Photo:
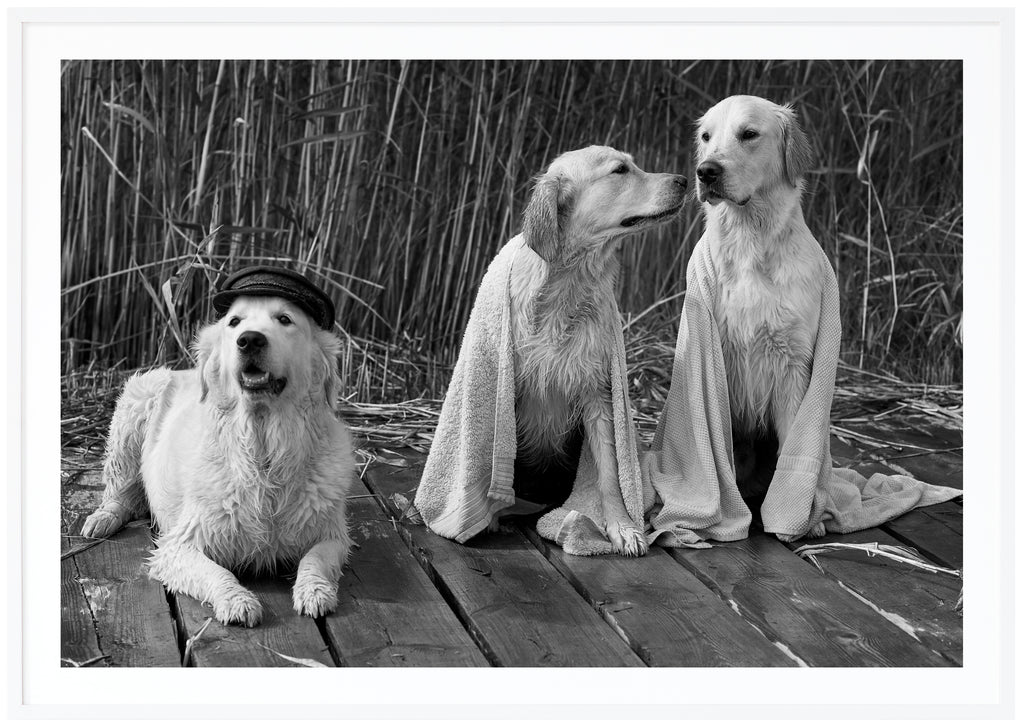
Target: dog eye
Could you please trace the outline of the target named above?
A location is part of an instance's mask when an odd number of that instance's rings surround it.
[[[228,326],[232,328],[236,327],[240,322],[240,318],[236,316],[234,316],[228,321]]]
[[[622,163],[611,172],[614,174],[625,174],[629,172],[629,168],[627,164]]]
[[[279,322],[283,325],[287,326],[292,325],[293,321],[287,314],[283,314],[278,317]]]
[[[759,135],[757,131],[751,129],[747,129],[742,132],[741,137],[744,140],[750,140],[758,137]]]
[[[701,134],[701,140],[705,142],[709,141],[710,137],[710,134],[706,131]]]

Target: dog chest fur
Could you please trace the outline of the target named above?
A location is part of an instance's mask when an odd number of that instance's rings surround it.
[[[742,223],[708,225],[712,257],[720,279],[714,314],[719,327],[727,373],[733,417],[740,426],[750,432],[763,429],[770,422],[772,402],[778,394],[776,387],[795,378],[805,383],[809,376],[819,313],[821,276],[812,247],[818,245],[804,225],[795,221],[768,237]]]
[[[148,420],[145,446],[150,450],[144,460],[143,479],[160,487],[147,487],[150,508],[163,534],[187,532],[209,557],[227,567],[245,567],[266,571],[278,563],[296,562],[313,544],[332,534],[340,536],[344,531],[346,485],[351,474],[345,471],[343,450],[316,457],[327,441],[348,441],[347,431],[332,416],[310,419],[287,407],[255,413],[238,408],[224,410],[199,404],[199,387],[192,372],[176,373],[171,386],[189,389],[176,396],[167,395],[160,400],[167,403]],[[202,456],[184,462],[174,454],[186,448],[202,452]],[[206,418],[205,427],[186,426],[198,417]],[[298,429],[308,429],[297,437]]]
[[[517,272],[512,279],[513,339],[516,343],[515,356],[517,387],[517,421],[520,454],[528,461],[540,462],[547,457],[560,457],[567,437],[582,420],[581,400],[593,396],[610,396],[608,339],[618,317],[614,302],[613,286],[616,264],[602,261],[599,275],[587,275],[578,268],[567,271],[551,270],[548,264],[530,251],[524,251],[517,260]]]

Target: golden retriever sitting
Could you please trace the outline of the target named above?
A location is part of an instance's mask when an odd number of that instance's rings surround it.
[[[617,245],[623,237],[668,219],[680,210],[685,200],[686,178],[676,174],[650,174],[640,169],[629,155],[609,147],[593,146],[560,155],[538,179],[524,216],[523,233],[526,243],[538,254],[513,268],[511,284],[511,314],[516,373],[517,456],[515,486],[519,498],[543,504],[557,504],[568,496],[584,431],[598,469],[604,528],[616,552],[633,556],[645,554],[647,542],[626,513],[618,480],[612,417],[610,367],[615,327],[621,325],[614,288],[618,266]]]
[[[732,96],[712,107],[698,122],[696,146],[697,194],[703,205],[709,249],[718,273],[719,288],[713,309],[723,346],[737,454],[767,435],[776,435],[780,451],[808,386],[819,317],[823,280],[820,274],[818,244],[805,223],[801,206],[803,176],[813,160],[810,145],[791,108],[752,96]],[[760,477],[758,483],[740,489],[748,501],[763,499],[770,478]],[[745,473],[741,456],[736,457],[740,476],[753,470],[748,458]]]
[[[346,498],[355,472],[348,430],[333,414],[340,382],[336,360],[341,342],[328,330],[335,317],[330,299],[299,275],[271,268],[252,268],[236,274],[214,300],[225,315],[199,333],[196,348],[199,369],[187,371],[156,370],[132,377],[125,386],[111,423],[104,467],[105,489],[101,506],[85,521],[83,535],[104,538],[149,509],[160,530],[149,573],[172,590],[211,603],[218,621],[253,626],[261,620],[262,607],[254,594],[242,586],[229,569],[269,570],[280,564],[298,565],[292,603],[300,614],[318,617],[336,608],[339,576],[351,546],[346,521]]]

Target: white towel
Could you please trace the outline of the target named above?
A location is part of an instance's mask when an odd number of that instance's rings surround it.
[[[713,313],[717,275],[704,237],[695,248],[687,269],[687,286],[674,361],[671,388],[659,422],[652,448],[643,458],[644,483],[656,491],[662,504],[651,512],[651,524],[663,545],[700,547],[705,539],[729,541],[746,538],[752,515],[738,492],[735,477],[727,379],[719,333]],[[960,490],[927,484],[906,476],[877,474],[867,479],[849,469],[832,469],[830,449],[830,414],[840,349],[841,328],[838,287],[831,265],[819,246],[821,273],[825,281],[809,386],[784,444],[761,511],[764,529],[785,541],[796,540],[821,524],[827,532],[845,533],[876,526],[912,509],[949,500],[962,494]]]
[[[502,510],[517,511],[513,483],[516,441],[514,356],[510,312],[510,280],[517,258],[537,255],[519,235],[509,241],[492,261],[480,285],[414,503],[429,528],[438,534],[462,543],[485,529]],[[541,536],[559,543],[568,554],[585,555],[612,553],[611,545],[600,526],[601,518],[596,469],[585,440],[572,492],[566,503],[541,517],[536,526]],[[625,355],[621,326],[615,326],[616,349],[610,359],[616,455],[624,504],[635,525],[643,531],[645,507],[653,503],[653,491],[643,487],[625,376]]]

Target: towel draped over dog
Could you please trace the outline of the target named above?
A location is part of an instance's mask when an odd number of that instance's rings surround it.
[[[670,393],[662,413],[651,450],[642,457],[645,485],[654,488],[662,504],[652,510],[650,520],[656,534],[667,533],[658,543],[706,548],[705,539],[729,541],[746,538],[752,516],[737,488],[733,456],[729,392],[721,339],[714,315],[717,276],[706,237],[695,248],[687,269],[687,286],[674,361]],[[818,247],[823,284],[819,323],[813,354],[810,382],[784,444],[761,511],[765,531],[790,542],[823,525],[826,532],[846,533],[879,525],[914,508],[940,503],[962,495],[960,490],[926,484],[908,476],[875,474],[868,480],[852,470],[832,467],[830,448],[830,415],[840,350],[841,327],[838,288],[834,272],[823,250]]]
[[[501,511],[529,511],[529,503],[517,503],[512,483],[517,446],[515,403],[515,358],[512,335],[510,282],[517,260],[536,255],[520,234],[504,245],[487,269],[473,307],[414,504],[429,528],[438,534],[462,543],[486,528]],[[597,471],[588,443],[584,441],[573,489],[566,503],[541,517],[536,526],[541,536],[559,543],[568,554],[585,555],[612,553],[612,547],[602,528]],[[643,487],[625,376],[625,352],[621,328],[609,333],[615,344],[610,360],[614,437],[619,483],[627,512],[637,528],[644,529],[644,511],[653,502],[653,491]]]

